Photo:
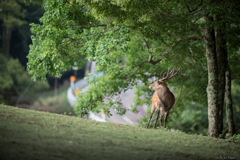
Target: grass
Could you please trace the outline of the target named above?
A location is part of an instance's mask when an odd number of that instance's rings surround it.
[[[167,130],[161,129],[156,130],[140,128],[135,126],[97,122],[76,117],[31,110],[23,109],[4,105],[0,105],[0,159],[9,160],[13,159],[24,160],[30,159],[43,160],[66,159],[73,160],[77,159],[92,160],[110,159],[117,160],[129,159],[136,160],[144,159],[146,160],[169,159],[214,159],[226,157],[236,159],[240,159],[240,144],[235,142],[231,142],[221,139],[212,138],[204,136],[186,134],[181,132],[171,132]]]

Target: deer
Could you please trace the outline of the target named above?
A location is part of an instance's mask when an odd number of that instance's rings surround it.
[[[159,117],[160,127],[161,125],[162,127],[162,119],[164,115],[164,128],[166,128],[166,123],[168,115],[170,110],[173,106],[175,102],[175,98],[173,94],[169,89],[165,81],[170,79],[176,75],[177,75],[181,67],[177,70],[178,71],[174,73],[175,69],[174,67],[170,72],[170,68],[169,67],[167,74],[166,72],[162,75],[163,72],[161,72],[160,76],[160,80],[157,81],[149,85],[149,88],[155,90],[155,91],[152,97],[152,102],[151,113],[149,118],[148,123],[146,128],[148,128],[150,122],[152,118],[152,116],[156,109],[157,115],[157,117],[153,128],[155,129],[156,127],[157,121]],[[159,114],[160,115],[160,119],[159,116]],[[166,74],[166,78],[165,76]]]

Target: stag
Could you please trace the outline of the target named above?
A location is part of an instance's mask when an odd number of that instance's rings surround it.
[[[147,128],[148,128],[150,122],[153,114],[156,109],[157,117],[154,126],[154,128],[156,128],[157,120],[159,119],[160,125],[161,127],[162,125],[162,118],[164,115],[164,128],[166,128],[166,121],[170,110],[173,106],[175,102],[175,98],[173,94],[169,89],[166,84],[165,80],[168,80],[175,76],[179,72],[180,68],[174,74],[175,68],[173,68],[170,72],[170,68],[169,67],[167,74],[166,72],[162,75],[163,72],[162,71],[160,75],[161,79],[157,81],[150,85],[149,84],[149,88],[155,90],[155,92],[152,97],[152,102],[151,113],[148,121]],[[160,114],[160,118],[159,118],[159,113]]]

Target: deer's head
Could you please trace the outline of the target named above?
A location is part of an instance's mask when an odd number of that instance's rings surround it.
[[[149,85],[149,88],[155,90],[155,91],[164,88],[162,87],[167,87],[167,85],[165,81],[166,80],[168,80],[175,76],[179,71],[181,67],[177,70],[178,71],[174,73],[175,69],[174,67],[170,72],[170,68],[169,67],[167,74],[166,72],[162,75],[163,72],[162,71],[160,75],[161,79]]]
[[[167,86],[166,82],[159,80],[149,85],[149,88],[154,90],[158,90],[162,88],[163,87],[167,87]]]

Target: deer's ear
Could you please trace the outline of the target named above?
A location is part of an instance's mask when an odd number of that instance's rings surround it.
[[[162,81],[157,81],[160,86],[161,82]]]

